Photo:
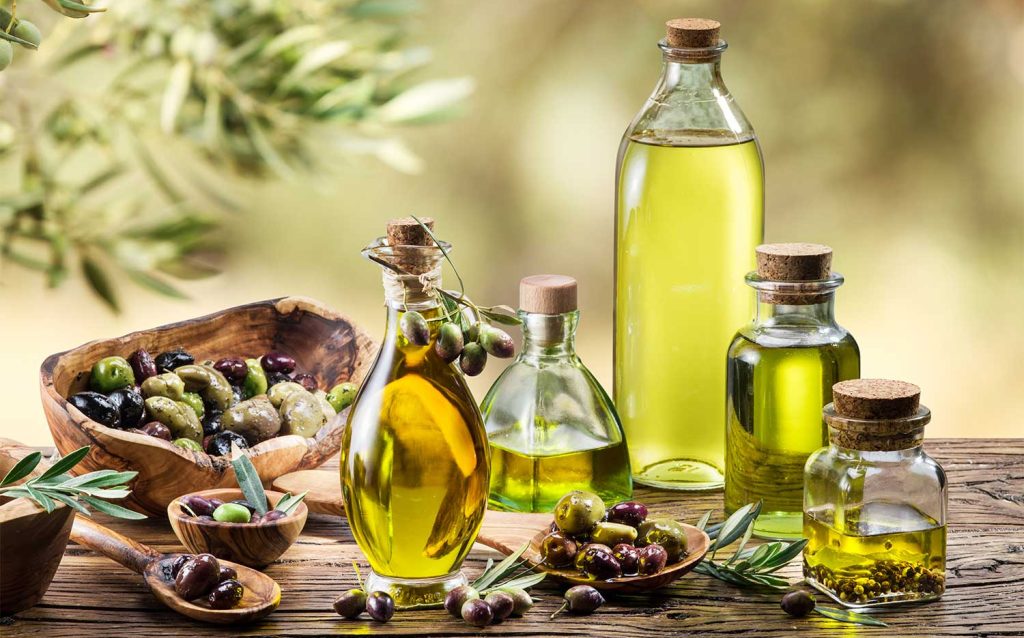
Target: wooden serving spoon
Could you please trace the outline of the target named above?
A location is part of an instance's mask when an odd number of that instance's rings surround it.
[[[542,564],[540,544],[550,531],[554,516],[546,513],[528,514],[487,510],[476,541],[509,556],[518,550],[527,542],[529,546],[522,556],[534,568],[546,571],[550,577],[572,584],[587,584],[604,591],[631,592],[650,591],[664,586],[692,570],[703,558],[710,546],[710,540],[706,533],[694,526],[681,524],[686,532],[688,553],[680,560],[654,575],[625,576],[605,581],[597,581],[586,577],[574,569],[553,569]],[[338,474],[323,470],[305,470],[281,476],[273,482],[273,488],[278,491],[296,494],[309,490],[304,501],[311,512],[344,516],[344,511]]]
[[[220,624],[242,624],[262,618],[278,607],[281,595],[280,587],[273,579],[258,571],[227,561],[219,562],[236,570],[238,580],[244,587],[245,591],[242,601],[237,607],[226,609],[214,609],[184,600],[175,592],[173,579],[169,573],[173,560],[181,554],[163,554],[150,547],[146,546],[83,517],[77,517],[71,530],[71,540],[104,555],[125,567],[143,576],[148,587],[160,602],[177,613],[199,621]]]

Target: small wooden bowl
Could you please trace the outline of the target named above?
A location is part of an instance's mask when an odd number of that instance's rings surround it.
[[[103,469],[140,472],[131,485],[132,495],[119,504],[158,517],[177,495],[237,484],[229,460],[183,449],[158,438],[103,426],[91,420],[65,401],[67,396],[86,389],[92,364],[101,358],[114,355],[126,357],[141,347],[154,355],[181,346],[201,360],[233,356],[255,357],[275,349],[295,357],[298,370],[314,375],[322,388],[346,381],[361,382],[370,367],[377,348],[373,340],[346,317],[309,298],[289,297],[244,305],[201,317],[123,336],[119,338],[96,341],[47,358],[41,366],[40,379],[43,407],[56,445],[63,455],[84,445],[92,445],[89,455],[72,471],[77,474]],[[270,439],[249,448],[249,456],[265,485],[286,472],[317,467],[339,451],[348,410],[340,413],[311,438],[288,435]]]
[[[308,507],[303,502],[290,514],[284,518],[264,523],[244,524],[202,520],[191,516],[180,507],[180,498],[176,498],[167,506],[167,514],[175,535],[192,554],[209,553],[219,558],[256,568],[262,568],[278,559],[296,540],[304,527],[308,514]],[[216,489],[189,493],[208,498],[217,498],[225,502],[245,498],[240,489]],[[285,494],[278,492],[266,491],[270,506],[274,507]]]
[[[74,510],[59,503],[52,513],[48,513],[41,507],[28,499],[0,497],[0,599],[0,616],[8,616],[32,607],[42,599],[50,584],[65,552],[74,518]],[[0,477],[4,476],[19,460],[33,451],[6,439],[0,439]],[[21,482],[41,473],[45,468],[38,468]]]

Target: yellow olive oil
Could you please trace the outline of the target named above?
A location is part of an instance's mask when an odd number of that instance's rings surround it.
[[[720,131],[642,131],[627,138],[620,152],[617,186],[615,371],[615,400],[627,439],[634,478],[643,484],[674,489],[708,489],[722,486],[725,466],[724,400],[726,350],[736,328],[752,316],[752,304],[743,276],[754,267],[754,250],[763,238],[763,169],[759,150],[752,133],[745,139]]]
[[[836,342],[798,347],[773,347],[757,343],[742,334],[736,336],[728,354],[727,423],[725,509],[730,513],[749,503],[762,501],[762,512],[753,526],[755,535],[772,538],[801,538],[803,531],[803,485],[804,467],[809,455],[827,443],[827,431],[822,419],[822,407],[832,401],[832,387],[836,382],[860,377],[859,348],[848,333]]]
[[[944,592],[945,578],[946,527],[907,504],[870,503],[858,508],[850,508],[835,517],[830,510],[813,510],[805,513],[804,534],[808,541],[804,551],[804,574],[810,584],[846,606],[867,606],[914,600],[936,599]]]

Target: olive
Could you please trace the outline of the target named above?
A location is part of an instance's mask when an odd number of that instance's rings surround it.
[[[176,557],[171,563],[170,568],[171,576],[174,577],[177,575],[181,568],[186,562],[192,558],[190,555],[183,554]]]
[[[572,565],[578,550],[577,543],[560,532],[553,532],[544,538],[541,544],[540,552],[543,561],[546,566],[557,568]]]
[[[91,390],[104,393],[108,393],[117,389],[134,385],[135,381],[134,373],[129,363],[123,357],[112,356],[101,359],[94,364],[91,370],[89,385]]]
[[[555,612],[551,616],[552,619],[564,610],[574,614],[589,614],[598,609],[605,601],[605,600],[598,590],[588,585],[578,585],[568,589],[565,593],[563,605]]]
[[[41,32],[35,24],[25,19],[19,19],[11,32],[15,36],[28,42],[36,48],[40,45],[42,37]]]
[[[383,623],[388,622],[392,617],[395,610],[395,606],[393,598],[385,592],[379,591],[375,591],[368,595],[366,603],[366,610],[370,617],[376,621]]]
[[[601,498],[595,494],[579,490],[575,490],[562,497],[556,505],[554,512],[554,519],[560,530],[571,535],[579,534],[589,531],[604,516],[605,507]]]
[[[502,590],[511,595],[514,601],[513,616],[522,616],[531,609],[533,605],[533,601],[529,593],[521,588],[507,588]]]
[[[645,521],[648,514],[648,510],[646,506],[637,502],[624,502],[615,505],[608,509],[607,514],[607,521],[627,525],[634,527],[638,527]]]
[[[230,454],[232,443],[242,449],[249,447],[245,438],[241,435],[231,431],[222,431],[212,436],[206,449],[208,453],[214,456],[226,456]]]
[[[489,604],[482,600],[478,599],[470,599],[461,607],[460,614],[463,620],[468,624],[478,627],[484,627],[490,624],[494,617],[493,611]]]
[[[795,590],[786,593],[781,600],[781,607],[784,612],[794,617],[801,617],[805,616],[815,609],[816,603],[815,598],[807,592],[802,590]]]
[[[271,510],[262,516],[262,522],[271,522],[282,519],[288,516],[285,512],[278,510]]]
[[[458,325],[450,322],[445,322],[440,327],[434,348],[437,356],[446,362],[450,363],[456,360],[460,355],[464,347],[464,342],[462,330]]]
[[[586,575],[591,576],[598,580],[606,580],[622,576],[622,566],[613,554],[610,548],[605,545],[594,543],[583,546],[576,555],[575,564],[576,568]]]
[[[180,498],[179,502],[184,507],[191,511],[194,516],[212,515],[216,507],[210,500],[200,495],[194,494],[190,494]]]
[[[416,311],[407,311],[402,316],[400,320],[400,328],[402,333],[408,341],[410,343],[417,346],[426,346],[430,341],[430,332],[428,324],[422,314]]]
[[[327,400],[335,410],[336,412],[340,412],[347,407],[354,401],[358,388],[356,384],[349,382],[344,382],[333,387],[327,394]]]
[[[223,414],[221,411],[213,410],[207,410],[202,422],[204,435],[208,436],[216,434],[221,431],[221,419]]]
[[[244,595],[244,588],[241,583],[233,579],[229,579],[221,582],[215,586],[208,596],[208,602],[211,608],[216,609],[227,609],[237,606],[241,601]]]
[[[14,49],[10,42],[6,40],[0,40],[0,71],[8,67],[11,63],[13,59]]]
[[[237,571],[233,568],[221,563],[218,577],[219,577],[220,582],[224,582],[226,580],[233,580],[238,578]]]
[[[264,370],[269,373],[291,373],[295,368],[295,362],[294,358],[279,352],[268,352],[261,357],[261,365]]]
[[[211,366],[203,365],[185,365],[175,369],[175,374],[183,380],[186,391],[198,393],[202,400],[219,410],[223,411],[232,405],[234,397],[232,388],[225,377]]]
[[[126,429],[137,428],[142,421],[145,409],[144,400],[141,394],[130,388],[121,388],[110,393],[107,397],[118,411],[120,418],[120,427]]]
[[[638,533],[636,528],[623,524],[608,522],[599,522],[594,526],[590,536],[592,542],[613,546],[622,543],[631,544],[636,540]]]
[[[245,362],[247,366],[247,373],[243,383],[243,391],[242,395],[243,399],[248,399],[266,393],[269,386],[266,374],[257,359],[247,359]]]
[[[189,438],[179,438],[172,441],[172,444],[178,447],[192,451],[202,452],[204,451],[201,444]]]
[[[198,393],[192,392],[184,392],[180,401],[192,408],[198,418],[201,420],[205,417],[205,408],[202,399]]]
[[[212,515],[215,521],[230,523],[248,523],[251,518],[251,513],[249,509],[233,502],[231,503],[225,503],[216,508]]]
[[[515,602],[512,596],[505,592],[499,591],[488,593],[484,600],[490,606],[493,616],[493,622],[501,622],[511,615],[515,606]]]
[[[268,383],[268,387],[272,387],[277,384],[292,382],[292,378],[289,374],[281,372],[267,372],[266,374]]]
[[[141,386],[142,395],[147,399],[154,396],[161,396],[169,398],[176,401],[183,397],[185,390],[185,383],[180,377],[173,373],[165,373],[146,379]]]
[[[162,353],[155,358],[155,363],[156,367],[159,372],[171,372],[182,366],[194,364],[195,360],[194,356],[180,348],[175,350]]]
[[[661,572],[665,567],[668,562],[669,554],[663,546],[656,544],[651,544],[638,549],[638,555],[637,568],[639,573],[645,575],[652,575]]]
[[[279,408],[286,398],[296,391],[304,391],[305,389],[298,383],[290,382],[279,383],[272,386],[267,393],[267,397],[275,408]]]
[[[210,554],[199,554],[191,558],[182,565],[175,578],[175,591],[184,599],[190,601],[206,595],[218,584],[220,565],[216,558]]]
[[[487,359],[487,353],[478,343],[470,342],[465,345],[459,359],[459,365],[462,372],[468,376],[476,376],[482,373],[486,365]]]
[[[151,418],[162,423],[168,427],[173,437],[178,438],[188,438],[198,443],[202,441],[202,426],[191,407],[187,405],[162,396],[152,396],[145,401],[147,411]]]
[[[139,431],[150,436],[168,441],[172,441],[172,436],[170,430],[163,424],[157,421],[151,421],[143,426]]]
[[[612,554],[620,563],[624,575],[632,575],[638,573],[639,550],[632,545],[625,543],[616,544],[612,549]]]
[[[328,400],[326,392],[317,388],[313,393],[320,405],[325,417],[328,422],[336,416],[337,412],[333,406]]]
[[[303,373],[294,376],[293,381],[301,385],[305,389],[310,392],[315,392],[318,388],[318,383],[316,379],[313,375],[307,373]]]
[[[504,330],[485,324],[481,326],[479,334],[479,343],[488,354],[500,358],[509,358],[513,356],[515,352],[515,347],[512,338]]]
[[[366,608],[367,600],[367,594],[361,589],[355,588],[347,591],[338,596],[333,602],[332,606],[336,613],[347,619],[354,619],[361,615]]]
[[[140,348],[130,355],[129,360],[135,377],[136,383],[141,383],[145,380],[158,374],[156,365],[152,357],[147,350]]]
[[[265,395],[260,395],[236,404],[224,412],[221,418],[222,430],[234,432],[243,436],[250,446],[275,436],[281,431],[281,417]]]
[[[327,422],[327,418],[317,397],[303,389],[299,386],[300,390],[289,394],[280,406],[280,435],[298,435],[304,437],[313,437]]]
[[[228,357],[219,360],[213,364],[214,369],[221,373],[228,381],[234,384],[240,384],[245,380],[248,370],[245,360],[237,357]]]
[[[86,391],[77,393],[68,398],[68,402],[88,418],[103,425],[116,428],[120,426],[120,412],[106,396],[96,392]]]
[[[687,536],[684,528],[677,521],[662,518],[648,520],[641,524],[637,541],[638,546],[657,544],[663,546],[668,554],[668,563],[675,563],[687,550]]]
[[[470,600],[476,600],[480,598],[478,591],[469,585],[460,585],[455,587],[447,593],[444,602],[444,608],[448,611],[450,615],[457,618],[461,616],[461,610],[464,604]]]

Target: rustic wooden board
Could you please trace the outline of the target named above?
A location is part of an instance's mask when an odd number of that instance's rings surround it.
[[[926,445],[945,467],[950,479],[950,526],[947,594],[940,601],[875,612],[891,625],[889,629],[857,627],[818,617],[791,620],[778,609],[779,594],[741,590],[700,574],[691,574],[652,595],[620,595],[592,616],[547,618],[558,605],[561,589],[543,584],[532,591],[542,599],[528,616],[482,630],[487,635],[546,636],[718,636],[744,634],[769,637],[812,636],[1024,636],[1024,440],[940,440]],[[83,637],[223,636],[416,635],[451,636],[481,633],[440,611],[398,613],[389,624],[342,620],[329,609],[334,595],[356,584],[351,562],[367,568],[342,519],[312,515],[298,543],[266,571],[279,582],[284,592],[280,608],[262,623],[248,628],[220,628],[194,623],[160,607],[136,576],[88,550],[71,544],[49,591],[39,606],[0,621],[0,636]],[[641,489],[636,497],[692,523],[707,508],[721,509],[721,493],[692,495]],[[101,522],[163,551],[181,550],[165,521],[122,522],[99,516]],[[498,554],[478,544],[465,565],[471,575],[481,571],[486,560]],[[782,573],[796,579],[800,566],[794,563]]]

